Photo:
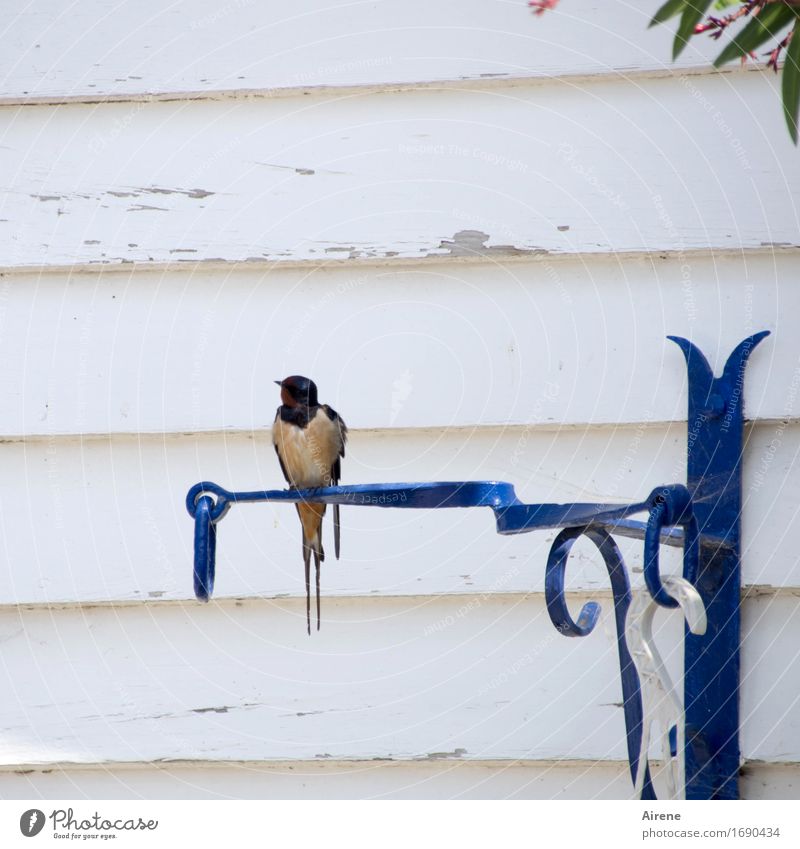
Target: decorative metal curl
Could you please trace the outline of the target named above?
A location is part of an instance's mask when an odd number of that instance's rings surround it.
[[[201,495],[193,505],[195,522],[194,542],[195,550],[193,578],[195,596],[199,601],[207,602],[213,593],[215,576],[216,531],[215,520],[213,516],[215,504],[212,498],[207,495]]]
[[[615,541],[605,529],[591,525],[564,529],[558,535],[550,548],[545,573],[545,595],[548,612],[555,627],[565,636],[582,637],[592,632],[600,613],[600,604],[592,601],[585,604],[576,622],[570,617],[565,598],[565,573],[570,551],[576,539],[584,535],[594,543],[602,555],[608,571],[612,589],[622,687],[628,757],[632,780],[636,782],[642,734],[642,702],[638,675],[625,639],[625,620],[631,600],[630,585],[623,557]],[[656,799],[648,765],[645,769],[644,784],[641,799]]]
[[[644,539],[644,575],[647,588],[658,605],[665,607],[675,607],[679,604],[667,591],[662,584],[659,571],[659,553],[662,530],[665,526],[682,526],[684,530],[684,541],[683,578],[693,584],[696,582],[699,565],[699,535],[698,524],[693,511],[691,495],[685,486],[676,484],[655,491],[650,495],[651,506]]]

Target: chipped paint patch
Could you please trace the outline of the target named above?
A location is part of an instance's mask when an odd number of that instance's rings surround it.
[[[330,175],[348,175],[349,172],[327,169],[317,169],[306,167],[302,167],[257,161],[255,164],[267,167],[281,170],[292,171],[297,174],[303,176],[308,176],[320,173]]]
[[[137,191],[147,194],[160,194],[164,195],[177,194],[184,195],[189,198],[202,199],[214,195],[214,192],[196,188],[188,190],[171,188],[153,187],[141,187]]]
[[[441,239],[437,250],[445,252],[453,257],[482,256],[496,254],[502,254],[506,256],[527,256],[548,253],[544,248],[521,248],[511,245],[487,245],[491,235],[479,230],[460,230],[454,234],[452,240]]]
[[[467,754],[467,749],[463,748],[457,748],[451,752],[435,752],[427,754],[426,759],[429,760],[436,760],[456,758],[460,758]]]

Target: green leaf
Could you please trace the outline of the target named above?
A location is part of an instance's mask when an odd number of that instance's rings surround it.
[[[657,11],[650,22],[649,27],[662,23],[671,18],[681,13],[689,0],[667,0]]]
[[[782,73],[782,94],[784,111],[791,137],[794,143],[798,144],[798,112],[800,108],[800,36],[797,25],[794,34],[787,48]]]
[[[757,15],[749,21],[745,27],[735,36],[714,61],[714,66],[719,67],[727,62],[748,54],[769,40],[775,38],[778,32],[795,19],[795,13],[790,7],[780,3],[775,3],[767,6]]]
[[[691,37],[693,36],[695,27],[705,16],[713,0],[687,0],[681,18],[675,38],[673,48],[673,60],[677,59]]]

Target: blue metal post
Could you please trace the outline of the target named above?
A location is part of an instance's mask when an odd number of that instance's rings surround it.
[[[703,353],[688,340],[671,337],[681,348],[686,358],[689,379],[687,484],[700,534],[700,557],[696,584],[706,607],[708,627],[704,636],[694,636],[686,628],[684,695],[686,723],[686,799],[738,799],[739,743],[739,671],[741,575],[740,560],[741,470],[743,431],[744,374],[748,357],[757,344],[769,333],[765,331],[746,338],[731,354],[720,377],[715,378]]]

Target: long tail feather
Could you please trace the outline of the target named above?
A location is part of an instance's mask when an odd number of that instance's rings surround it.
[[[340,505],[334,503],[333,508],[334,532],[335,558],[338,560],[340,556]]]
[[[316,604],[317,626],[317,630],[320,631],[320,569],[321,561],[320,552],[316,551],[314,553],[315,558],[316,580]]]
[[[306,602],[307,626],[307,632],[310,637],[311,632],[310,623],[310,562],[312,549],[303,539],[303,554],[305,574]]]
[[[321,540],[321,531],[322,521],[325,511],[325,505],[300,503],[296,506],[301,520],[303,536],[303,553],[305,572],[306,595],[307,633],[311,634],[310,617],[311,598],[310,575],[310,566],[311,556],[313,553],[315,566],[316,590],[317,629],[320,629],[321,612],[320,589],[320,579],[321,563],[325,558],[324,551]]]

